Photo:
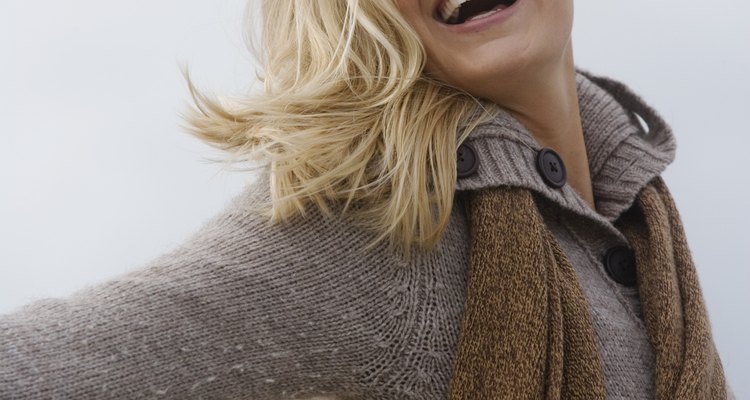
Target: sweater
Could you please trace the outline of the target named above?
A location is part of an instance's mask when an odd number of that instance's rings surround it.
[[[341,399],[446,399],[466,293],[470,235],[460,192],[505,185],[530,189],[549,229],[573,265],[584,292],[598,342],[609,399],[653,399],[654,360],[635,289],[617,284],[606,272],[600,258],[607,249],[628,243],[613,223],[633,202],[639,190],[673,161],[676,142],[669,128],[653,109],[620,82],[578,71],[577,81],[580,109],[597,210],[590,209],[572,187],[551,188],[544,183],[534,162],[540,146],[519,122],[506,112],[473,130],[466,140],[477,150],[478,168],[475,174],[456,180],[457,195],[446,230],[434,250],[403,259],[384,244],[366,249],[374,234],[361,229],[346,215],[330,219],[315,211],[287,223],[272,225],[246,208],[270,197],[267,170],[228,202],[224,210],[208,220],[179,245],[131,271],[96,285],[86,286],[66,298],[40,299],[0,317],[0,399],[105,399],[109,398],[200,399],[275,399],[326,396]],[[642,127],[635,112],[647,123]]]
[[[449,400],[506,399],[588,400],[607,398],[604,374],[594,328],[581,284],[571,263],[544,223],[530,190],[518,187],[498,186],[467,193],[471,243],[468,288],[449,390]],[[635,203],[619,218],[616,225],[630,242],[632,249],[619,247],[607,257],[607,265],[615,280],[625,285],[637,284],[645,321],[655,360],[655,398],[660,399],[703,400],[726,400],[728,396],[722,364],[714,343],[702,292],[677,207],[662,178],[658,176],[639,192]],[[559,169],[553,157],[548,157],[545,170]]]

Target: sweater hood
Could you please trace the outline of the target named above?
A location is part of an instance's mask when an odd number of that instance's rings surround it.
[[[669,126],[655,110],[624,84],[608,77],[598,76],[577,68],[576,81],[582,125],[596,206],[596,211],[590,208],[576,191],[567,184],[558,189],[545,184],[536,167],[536,157],[542,147],[528,130],[506,110],[502,110],[491,120],[476,127],[468,136],[465,142],[471,143],[477,154],[478,166],[476,173],[456,181],[456,190],[465,191],[503,185],[525,187],[539,194],[571,211],[609,225],[631,206],[639,191],[652,179],[663,172],[675,158],[676,142]]]

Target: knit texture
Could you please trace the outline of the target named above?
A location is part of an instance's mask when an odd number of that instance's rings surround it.
[[[654,358],[647,331],[642,319],[637,287],[627,287],[614,282],[605,271],[601,259],[608,249],[616,245],[629,246],[628,240],[613,224],[623,211],[632,205],[638,191],[651,179],[661,173],[674,158],[676,143],[670,128],[660,116],[639,97],[619,82],[579,70],[577,84],[582,124],[597,209],[593,211],[577,192],[567,185],[555,190],[546,185],[536,170],[536,156],[541,147],[524,126],[507,114],[473,131],[467,140],[478,150],[480,162],[478,174],[459,180],[458,187],[460,191],[471,191],[500,186],[524,187],[532,191],[545,223],[572,262],[587,299],[598,341],[606,378],[608,397],[614,399],[649,399],[654,397]],[[645,121],[646,127],[637,122],[636,113]]]
[[[659,177],[639,194],[637,206],[629,210],[623,217],[619,225],[630,241],[636,254],[640,293],[644,307],[646,323],[656,355],[656,398],[661,399],[727,399],[723,368],[713,341],[706,309],[695,268],[675,203],[663,180]]]
[[[603,367],[608,399],[646,399],[656,397],[655,357],[640,310],[638,293],[609,279],[598,258],[608,247],[630,243],[614,222],[632,205],[639,191],[673,160],[675,145],[670,130],[650,107],[620,83],[580,72],[577,77],[582,120],[597,209],[589,209],[569,185],[555,190],[544,185],[533,164],[539,146],[521,124],[506,113],[472,131],[467,139],[477,150],[480,163],[476,174],[456,181],[457,196],[446,230],[434,250],[401,258],[382,245],[369,250],[364,247],[375,235],[357,228],[348,215],[328,219],[314,210],[286,224],[273,225],[246,209],[270,198],[268,170],[227,203],[226,208],[210,219],[176,247],[125,274],[82,289],[67,298],[40,299],[0,317],[0,399],[278,399],[333,395],[341,399],[447,399],[467,294],[471,238],[462,194],[507,185],[531,192],[544,223],[571,262],[587,302]],[[632,115],[637,111],[650,127],[646,133]]]
[[[472,241],[467,297],[448,399],[605,399],[607,394],[593,327],[582,290],[573,267],[546,227],[529,192],[516,187],[496,187],[469,194],[468,203]],[[635,247],[638,275],[649,332],[657,350],[657,399],[727,399],[722,366],[712,339],[706,311],[693,262],[685,242],[681,222],[672,198],[659,176],[638,194],[638,201],[618,223]]]
[[[496,187],[472,193],[468,202],[472,239],[471,258],[467,296],[449,395],[450,400],[473,399],[604,399],[606,394],[597,346],[584,295],[579,287],[575,272],[545,227],[529,191],[515,187]]]

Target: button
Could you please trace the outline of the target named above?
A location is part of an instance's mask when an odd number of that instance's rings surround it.
[[[537,155],[537,167],[539,172],[546,184],[557,189],[565,185],[566,179],[566,169],[560,156],[553,150],[549,148],[542,148]]]
[[[603,260],[605,268],[610,277],[618,283],[627,286],[634,286],[637,282],[636,261],[635,256],[633,251],[627,247],[623,246],[614,246],[607,251]]]
[[[479,162],[478,161],[477,153],[474,147],[468,143],[462,143],[457,150],[457,176],[460,178],[464,178],[473,174],[477,171]]]

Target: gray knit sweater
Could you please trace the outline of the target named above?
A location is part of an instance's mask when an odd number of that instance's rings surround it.
[[[467,281],[469,231],[459,195],[448,227],[435,250],[403,261],[384,246],[365,251],[372,234],[356,229],[348,218],[328,219],[316,212],[287,224],[272,226],[244,208],[269,197],[267,172],[228,203],[226,209],[209,220],[181,245],[142,266],[99,285],[83,288],[67,298],[38,300],[0,317],[0,399],[267,399],[304,398],[327,394],[339,399],[446,399]],[[457,192],[499,185],[523,186],[532,190],[543,217],[574,266],[586,294],[600,347],[610,399],[653,399],[654,358],[641,316],[637,288],[622,287],[608,276],[600,259],[609,247],[628,242],[612,223],[634,200],[638,191],[674,159],[675,141],[666,123],[646,104],[619,82],[578,72],[577,81],[585,139],[597,208],[594,212],[569,185],[556,190],[544,184],[534,164],[539,145],[520,123],[506,113],[474,130],[468,138],[478,152],[478,173],[457,181]],[[638,113],[649,126],[643,129],[632,113]]]

